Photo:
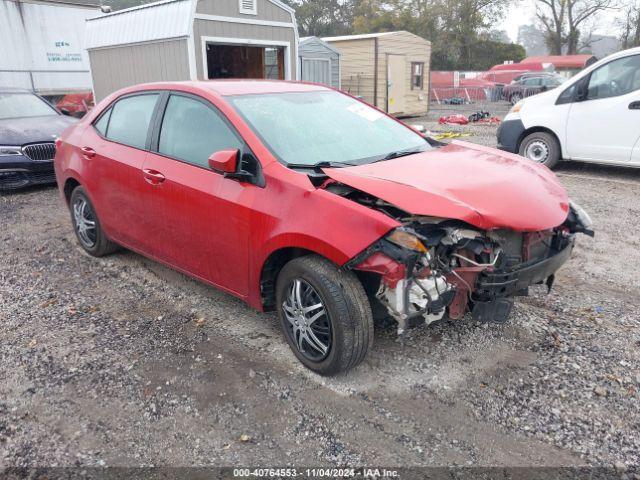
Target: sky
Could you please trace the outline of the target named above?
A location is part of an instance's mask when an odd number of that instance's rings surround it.
[[[535,8],[536,0],[520,0],[519,2],[512,4],[505,16],[503,23],[497,28],[500,30],[505,30],[513,42],[517,41],[518,29],[521,25],[526,25],[534,22]],[[620,12],[610,11],[605,12],[601,12],[599,22],[601,25],[596,31],[596,33],[607,34],[611,34],[614,30],[614,26],[616,15]]]

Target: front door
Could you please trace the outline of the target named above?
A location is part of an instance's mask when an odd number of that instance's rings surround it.
[[[631,161],[633,149],[640,137],[640,63],[640,54],[614,60],[593,71],[585,81],[584,97],[571,105],[567,123],[567,152],[569,157],[574,159],[621,163]]]
[[[149,176],[145,200],[148,213],[154,224],[152,230],[155,240],[151,255],[195,276],[210,282],[241,296],[248,293],[249,211],[254,187],[226,178],[208,167],[208,158],[216,151],[243,148],[243,142],[218,111],[208,102],[192,95],[173,93],[167,99],[162,123],[153,146],[144,164],[143,171]]]
[[[405,112],[405,101],[407,77],[406,64],[406,59],[404,55],[389,54],[387,57],[387,112],[390,114],[400,114]]]

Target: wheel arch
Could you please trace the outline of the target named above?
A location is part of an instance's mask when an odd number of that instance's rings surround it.
[[[316,255],[329,261],[338,267],[343,265],[356,254],[369,245],[365,245],[353,251],[343,250],[319,238],[303,234],[283,234],[273,239],[266,247],[257,263],[260,267],[256,274],[253,284],[258,286],[258,294],[251,299],[255,301],[257,307],[267,311],[272,310],[275,306],[275,282],[283,266],[289,261],[302,256],[311,255]]]
[[[553,136],[557,143],[560,153],[560,158],[562,159],[564,154],[562,144],[560,141],[559,137],[554,131],[547,127],[539,126],[535,126],[527,129],[522,133],[518,139],[516,146],[516,153],[520,151],[522,143],[527,136],[533,133],[542,132],[547,133]]]
[[[82,185],[79,180],[74,177],[68,177],[65,181],[63,187],[63,194],[68,207],[70,203],[71,195],[74,189]]]

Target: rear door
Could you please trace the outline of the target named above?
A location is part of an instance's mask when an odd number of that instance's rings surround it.
[[[215,284],[243,297],[248,291],[249,218],[254,189],[258,187],[226,178],[208,168],[208,159],[214,152],[233,149],[245,150],[243,141],[218,110],[206,100],[197,96],[174,92],[163,100],[164,114],[158,117],[152,149],[143,166],[143,171],[148,177],[145,186],[144,205],[151,223],[150,233],[154,236],[152,250],[153,256],[195,276]]]
[[[405,99],[407,84],[406,71],[406,59],[404,55],[388,54],[387,59],[387,110],[389,114],[399,114],[405,112]]]
[[[567,124],[567,152],[569,157],[573,159],[620,163],[631,161],[633,149],[640,137],[640,63],[640,55],[633,55],[613,60],[593,71],[584,81],[583,96],[572,103]]]
[[[85,165],[90,174],[86,176],[89,182],[88,189],[105,229],[114,239],[132,248],[144,250],[149,246],[146,230],[146,217],[141,201],[145,183],[142,176],[142,168],[150,141],[151,123],[160,96],[158,92],[146,92],[126,96],[119,99],[96,120],[91,129],[84,134],[82,148]]]

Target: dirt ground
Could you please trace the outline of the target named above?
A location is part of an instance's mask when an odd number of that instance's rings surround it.
[[[412,330],[404,348],[397,342],[394,328],[376,330],[374,348],[363,366],[332,380],[314,375],[299,365],[282,337],[274,315],[257,313],[236,299],[125,250],[105,259],[88,258],[75,242],[67,211],[54,187],[0,195],[0,468],[30,466],[385,465],[392,466],[458,465],[463,466],[608,466],[635,479],[640,459],[639,358],[640,232],[640,170],[597,167],[567,163],[557,173],[573,198],[593,216],[597,238],[580,237],[572,260],[560,271],[553,293],[535,287],[530,297],[517,300],[512,320],[504,326],[475,324],[470,318]]]

